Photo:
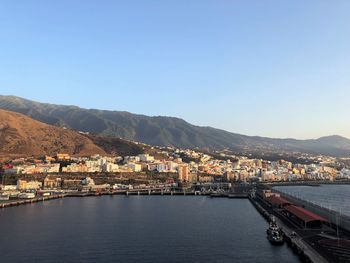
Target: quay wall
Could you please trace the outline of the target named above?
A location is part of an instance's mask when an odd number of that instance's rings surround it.
[[[293,196],[282,192],[277,190],[272,191],[277,192],[289,199],[291,202],[297,205],[301,206],[310,211],[323,217],[328,220],[331,224],[336,225],[344,229],[349,232],[350,232],[350,217],[346,215],[340,213],[321,206]]]
[[[63,198],[65,197],[65,194],[58,194],[60,195],[55,195],[44,197],[36,197],[32,199],[22,199],[12,200],[0,202],[0,208],[4,208],[16,206],[28,204],[44,201],[56,199]]]
[[[296,242],[296,240],[292,238],[291,234],[292,230],[288,230],[286,226],[281,227],[283,226],[280,225],[282,231],[284,235],[284,238],[289,247],[292,249],[295,254],[297,254],[301,262],[314,263],[320,263],[315,258],[311,252],[304,248],[304,247],[301,243]],[[261,215],[265,220],[269,222],[272,214],[271,214],[262,206],[258,200],[251,197],[247,198],[249,199],[251,203]]]

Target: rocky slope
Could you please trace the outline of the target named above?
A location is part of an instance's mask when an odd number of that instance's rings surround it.
[[[83,135],[73,130],[57,127],[39,122],[21,114],[2,110],[0,110],[0,154],[3,156],[34,156],[53,155],[59,153],[67,153],[74,155],[86,156],[96,154],[137,154],[143,152],[142,148],[135,144],[116,138],[106,138],[90,135]]]

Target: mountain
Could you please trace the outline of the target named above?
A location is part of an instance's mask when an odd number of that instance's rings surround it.
[[[114,153],[121,154],[137,154],[143,152],[142,148],[132,143],[115,138],[107,138],[90,135],[82,135],[75,131],[61,128],[39,122],[21,114],[2,110],[0,110],[0,152],[1,156],[32,156],[53,155],[59,153],[68,153],[72,155],[83,155],[106,154]]]
[[[329,155],[336,156],[350,156],[350,140],[339,136],[324,137],[314,140],[276,139],[254,136],[247,136],[209,127],[201,127],[193,125],[181,119],[172,117],[152,117],[134,114],[122,111],[110,111],[94,109],[85,109],[74,106],[69,106],[41,103],[13,96],[0,96],[0,108],[21,113],[48,124],[97,134],[101,136],[108,136],[119,137],[125,139],[138,141],[153,145],[166,146],[174,146],[184,148],[197,148],[219,150],[227,149],[239,153],[261,153],[284,152],[298,152]]]

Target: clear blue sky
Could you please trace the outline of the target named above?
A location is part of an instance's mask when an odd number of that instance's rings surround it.
[[[163,115],[180,117],[196,125],[211,126],[245,134],[278,137],[313,138],[334,134],[350,137],[350,1],[294,0],[286,1],[184,0],[102,1],[72,0],[41,1],[21,0],[1,0],[0,5],[0,94],[15,95],[43,102],[78,105],[82,107],[129,111],[149,115]]]

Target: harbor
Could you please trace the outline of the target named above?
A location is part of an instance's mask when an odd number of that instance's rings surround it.
[[[148,186],[146,185],[136,186],[117,184],[112,187],[109,185],[101,185],[89,184],[73,189],[60,189],[30,190],[22,191],[16,190],[15,186],[8,190],[1,191],[0,208],[22,205],[43,201],[67,197],[91,197],[120,195],[131,196],[204,196],[214,198],[247,199],[251,187],[237,185],[233,185],[230,183],[213,183],[186,187],[173,186],[172,184],[166,185],[158,185]],[[86,177],[85,181],[89,183],[93,182],[92,178]]]
[[[296,253],[302,262],[311,262],[324,263],[328,262],[315,251],[306,244],[304,243],[299,239],[294,236],[293,235],[294,231],[293,229],[286,226],[281,220],[277,218],[276,221],[282,231],[284,240],[293,251],[295,253]],[[252,204],[263,217],[269,222],[271,217],[271,214],[259,204],[260,203],[252,198],[249,198]]]
[[[134,262],[220,262],[224,263],[237,262],[261,262],[261,254],[267,262],[274,262],[295,263],[299,262],[298,258],[287,246],[273,247],[266,238],[265,230],[267,225],[265,221],[247,199],[211,198],[203,195],[161,196],[152,195],[148,196],[104,195],[97,197],[75,198],[66,197],[47,202],[43,202],[0,210],[0,222],[2,226],[2,238],[0,242],[2,253],[2,262],[23,262],[23,258],[28,262],[38,262],[38,258],[45,254],[45,262]],[[29,261],[25,257],[29,252],[32,256]],[[16,233],[21,233],[20,241]]]
[[[267,221],[270,221],[271,216],[275,217],[278,225],[282,230],[285,241],[300,258],[304,262],[350,262],[350,236],[348,231],[338,225],[334,224],[325,217],[311,211],[303,205],[303,202],[299,202],[295,199],[290,199],[286,196],[276,191],[263,187],[256,189],[249,198],[252,204]]]
[[[23,199],[15,198],[10,199],[6,200],[0,200],[0,208],[4,208],[22,205],[51,200],[68,197],[89,197],[110,196],[114,195],[137,196],[205,196],[213,198],[219,198],[242,199],[248,199],[248,193],[221,193],[205,192],[190,190],[177,190],[171,191],[168,189],[138,189],[136,190],[124,190],[100,191],[96,192],[88,191],[71,191],[65,192],[58,194],[54,193],[46,196],[37,196],[30,198]]]
[[[271,218],[274,218],[276,225],[280,229],[283,240],[299,258],[303,262],[313,262],[317,263],[332,262],[348,262],[350,259],[350,245],[349,232],[339,224],[335,224],[326,213],[328,211],[313,210],[302,201],[263,185],[253,186],[232,185],[232,188],[224,190],[219,188],[213,189],[177,189],[165,187],[126,189],[116,189],[88,191],[80,190],[61,191],[60,193],[54,192],[42,192],[33,198],[19,199],[18,198],[0,201],[0,208],[5,208],[47,201],[62,198],[72,198],[113,196],[116,195],[127,197],[138,196],[175,196],[183,196],[203,198],[203,197],[215,199],[245,199],[249,201],[267,222],[271,223]],[[260,233],[257,235],[264,235],[264,233]],[[268,235],[268,239],[272,243],[270,239]]]

